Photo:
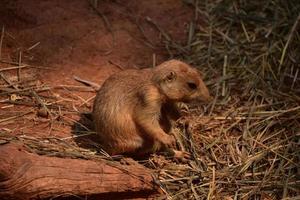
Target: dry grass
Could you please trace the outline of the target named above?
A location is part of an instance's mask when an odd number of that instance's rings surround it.
[[[165,41],[166,47],[173,56],[181,58],[200,68],[205,73],[206,81],[215,97],[215,101],[205,108],[191,110],[190,127],[195,142],[185,138],[186,148],[191,147],[195,160],[189,167],[183,166],[172,169],[164,168],[159,177],[161,186],[167,194],[165,198],[174,199],[300,199],[300,98],[300,66],[300,2],[296,0],[285,1],[281,0],[252,1],[208,0],[206,1],[185,1],[195,8],[195,20],[190,23],[188,31],[188,39],[185,45],[179,44],[169,39]]]

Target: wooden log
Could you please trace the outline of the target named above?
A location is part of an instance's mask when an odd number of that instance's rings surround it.
[[[140,165],[122,165],[108,161],[97,161],[76,159],[64,158],[50,157],[38,155],[26,151],[22,145],[10,143],[4,145],[0,145],[0,199],[39,199],[70,196],[92,196],[101,199],[101,197],[105,198],[116,199],[116,197],[131,198],[144,198],[157,192],[150,170]]]

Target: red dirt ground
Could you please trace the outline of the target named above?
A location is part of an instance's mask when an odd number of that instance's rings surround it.
[[[155,55],[157,64],[169,58],[167,52],[161,45],[161,34],[153,25],[146,21],[146,17],[150,17],[156,24],[164,29],[174,40],[184,43],[186,39],[186,26],[193,16],[193,9],[179,0],[144,0],[110,1],[98,0],[98,9],[107,20],[109,24],[105,24],[105,20],[93,10],[88,0],[74,0],[70,1],[50,0],[39,1],[35,0],[5,0],[0,2],[0,26],[5,28],[5,35],[2,48],[2,60],[9,61],[18,61],[18,53],[22,50],[22,62],[35,66],[44,67],[48,69],[22,70],[22,77],[29,71],[38,77],[40,84],[46,84],[50,86],[67,85],[83,86],[72,78],[75,76],[101,84],[110,74],[120,70],[119,64],[122,68],[143,67],[149,67],[153,65],[153,55]],[[38,117],[35,109],[33,113],[4,123],[4,130],[13,135],[22,134],[38,137],[67,137],[71,136],[71,127],[74,121],[80,119],[76,111],[90,111],[95,92],[81,92],[65,89],[57,89],[43,95],[48,96],[55,96],[56,100],[70,109],[61,112],[54,122],[50,123],[49,119]],[[0,103],[2,119],[33,109],[31,107],[21,106]],[[11,65],[0,63],[2,69]],[[11,77],[12,73],[5,72],[6,77]],[[1,100],[5,100],[2,95]]]

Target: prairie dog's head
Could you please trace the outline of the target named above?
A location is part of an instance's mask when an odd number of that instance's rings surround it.
[[[154,70],[153,80],[158,86],[161,92],[165,95],[167,99],[173,101],[177,101],[188,102],[194,100],[200,100],[206,102],[210,101],[212,99],[207,88],[202,79],[200,73],[194,68],[185,63],[178,60],[171,60],[163,63],[155,67]]]

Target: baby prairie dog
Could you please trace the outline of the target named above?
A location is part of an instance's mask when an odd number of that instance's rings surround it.
[[[175,140],[173,136],[167,133],[170,119],[175,119],[180,117],[178,109],[175,103],[180,102],[188,102],[192,100],[209,101],[211,97],[208,90],[201,77],[199,72],[194,68],[178,60],[169,60],[153,68],[137,70],[135,69],[124,70],[109,77],[103,84],[96,96],[93,109],[93,115],[96,131],[100,139],[101,144],[105,151],[111,155],[124,154],[139,156],[145,155],[159,151],[172,150],[174,157],[188,157],[187,153],[174,150],[173,147]]]

